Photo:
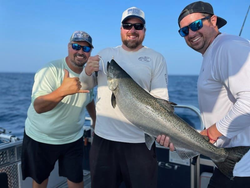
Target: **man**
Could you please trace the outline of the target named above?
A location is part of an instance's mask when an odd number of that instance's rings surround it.
[[[75,31],[72,35],[68,44],[68,56],[62,59],[50,62],[36,73],[32,93],[32,101],[28,111],[28,116],[25,123],[25,129],[23,142],[22,161],[22,167],[23,179],[30,176],[33,180],[33,188],[39,188],[46,187],[48,183],[48,178],[57,160],[59,161],[59,175],[67,177],[68,187],[73,188],[83,188],[83,126],[85,119],[85,106],[94,122],[95,120],[95,107],[93,97],[93,91],[82,90],[79,79],[79,75],[83,69],[84,65],[90,56],[93,47],[91,36],[82,31]]]
[[[147,47],[142,44],[144,39],[146,30],[145,25],[145,16],[143,11],[135,7],[131,7],[123,12],[121,22],[121,33],[122,45],[114,48],[107,48],[98,53],[98,56],[90,57],[85,68],[80,76],[84,89],[92,88],[98,83],[96,108],[97,114],[96,126],[94,131],[95,133],[91,149],[90,156],[91,184],[93,188],[107,187],[112,188],[118,188],[122,181],[127,187],[144,188],[153,188],[157,186],[157,164],[155,150],[155,144],[151,150],[146,148],[144,133],[125,118],[118,108],[111,107],[111,92],[107,86],[106,63],[114,59],[138,84],[152,95],[168,100],[167,79],[167,72],[166,61],[162,55]],[[99,67],[99,56],[101,59],[102,65]],[[94,73],[98,70],[98,74]]]
[[[214,15],[212,6],[208,3],[199,1],[192,3],[183,9],[178,19],[178,23],[180,27],[179,33],[185,40],[188,46],[202,54],[203,60],[198,81],[198,94],[199,106],[201,113],[203,122],[206,128],[201,134],[209,137],[210,141],[219,147],[250,146],[250,86],[249,82],[250,74],[250,45],[249,41],[237,36],[220,33],[219,28],[223,27],[227,22],[222,18]],[[235,179],[231,180],[224,175],[216,168],[211,179],[208,187],[219,188],[225,187],[229,188],[236,187],[249,187],[250,183],[250,165],[249,161],[250,155],[250,151],[247,152],[239,162],[235,165],[233,173]],[[166,146],[169,146],[169,138],[164,141],[164,136],[157,141]],[[174,150],[173,143],[169,149]]]

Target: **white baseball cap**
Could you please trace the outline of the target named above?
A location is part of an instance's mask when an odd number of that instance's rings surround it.
[[[122,16],[121,23],[124,23],[127,19],[132,17],[136,17],[142,20],[145,25],[145,16],[144,12],[136,7],[132,7],[130,8],[129,8],[123,12]]]

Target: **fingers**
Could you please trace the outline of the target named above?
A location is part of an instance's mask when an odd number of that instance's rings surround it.
[[[207,136],[207,130],[206,129],[201,131],[200,130],[200,134],[206,136]]]
[[[70,77],[69,75],[69,71],[65,69],[64,70],[64,79],[60,87],[60,91],[63,93],[63,96],[70,95],[78,93],[89,93],[89,90],[83,90],[81,89],[82,87],[81,83],[78,77]]]
[[[90,76],[93,72],[98,71],[99,71],[99,62],[100,58],[97,54],[96,56],[93,56],[89,57],[88,62],[87,60],[87,64],[85,68],[85,73]]]
[[[170,151],[175,151],[175,147],[174,147],[173,143],[170,143],[169,147]]]
[[[83,90],[81,89],[77,92],[80,93],[89,93],[89,90]]]
[[[165,135],[159,135],[156,140],[160,145],[163,145],[164,143],[164,141],[166,137]]]
[[[174,151],[175,149],[175,148],[173,144],[173,143],[170,142],[170,138],[164,135],[159,135],[156,140],[159,144],[165,147],[169,147],[170,151]]]

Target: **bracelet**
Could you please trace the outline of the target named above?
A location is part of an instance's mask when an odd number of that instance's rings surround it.
[[[208,132],[208,128],[207,130],[207,135],[209,139],[210,140],[216,142],[218,138],[215,140],[210,137]]]

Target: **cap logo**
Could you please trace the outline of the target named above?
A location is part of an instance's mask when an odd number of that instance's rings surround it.
[[[141,17],[141,11],[137,9],[129,9],[128,11],[128,15],[140,15]]]
[[[88,34],[81,32],[77,32],[75,33],[73,38],[78,39],[84,38],[88,38],[90,36]]]

